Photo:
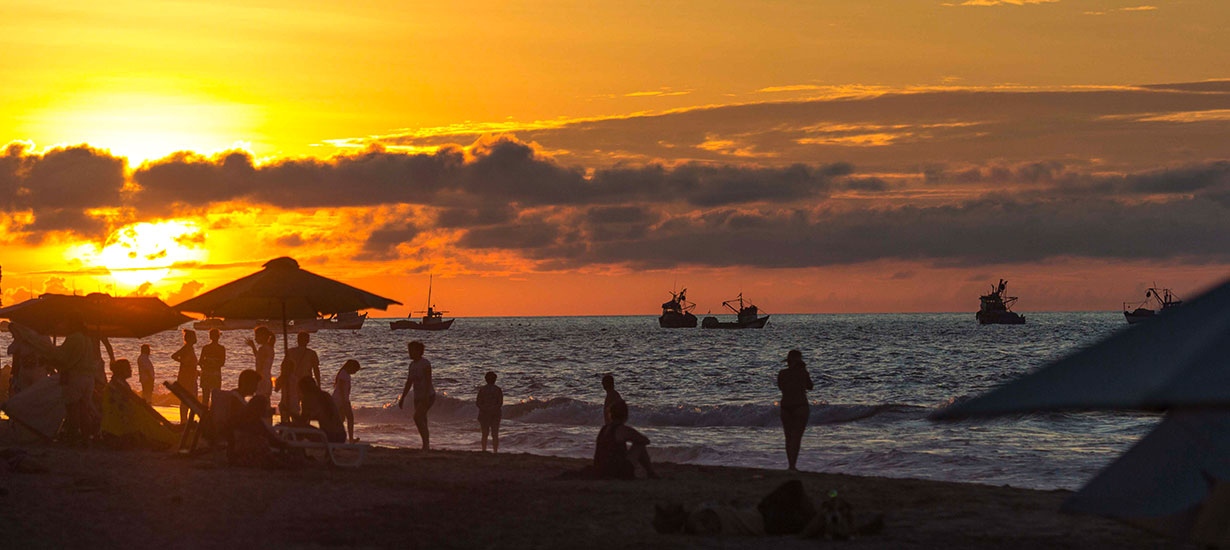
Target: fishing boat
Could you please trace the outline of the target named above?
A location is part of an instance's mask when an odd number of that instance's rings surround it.
[[[697,325],[697,317],[690,311],[695,307],[695,303],[691,303],[686,300],[686,288],[681,290],[677,293],[671,292],[671,300],[662,304],[662,314],[659,318],[659,325],[663,328],[695,328]]]
[[[1134,324],[1149,319],[1170,308],[1179,306],[1183,303],[1170,289],[1151,287],[1146,290],[1146,297],[1144,301],[1137,303],[1124,302],[1124,316],[1129,324]],[[1154,306],[1155,310],[1145,306]]]
[[[736,329],[753,328],[764,328],[770,316],[759,317],[759,311],[757,307],[749,302],[745,304],[741,292],[736,299],[725,301],[721,304],[735,313],[736,321],[719,321],[716,317],[710,316],[704,318],[701,324],[702,328]],[[738,307],[734,307],[737,301]]]
[[[344,312],[328,317],[313,319],[297,319],[289,323],[289,327],[299,331],[303,331],[314,332],[318,330],[357,330],[361,329],[368,315],[367,313],[360,314],[357,312]]]
[[[425,311],[413,312],[423,314],[419,321],[408,319],[395,321],[389,324],[391,330],[407,329],[412,330],[441,331],[449,329],[452,325],[455,319],[443,320],[443,314],[449,312],[435,310],[434,306],[431,302],[432,282],[431,274],[429,276],[429,290],[427,300],[427,307]]]
[[[986,295],[980,296],[980,309],[975,315],[980,324],[1025,324],[1025,317],[1010,310],[1019,297],[1011,297],[1006,295],[1007,280],[1001,279],[997,285],[992,287],[992,291]]]

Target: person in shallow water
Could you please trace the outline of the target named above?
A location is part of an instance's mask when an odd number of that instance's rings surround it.
[[[193,395],[197,395],[198,363],[194,346],[197,341],[195,330],[183,330],[183,346],[171,355],[171,359],[180,363],[176,382]],[[181,424],[185,423],[188,413],[188,406],[181,404],[180,409],[180,419]]]
[[[275,335],[267,328],[261,325],[254,330],[254,338],[245,339],[245,343],[251,348],[255,359],[254,369],[258,374],[259,378],[256,392],[262,394],[266,397],[271,397],[273,388],[272,379],[272,369],[274,358]]]
[[[358,372],[361,367],[357,360],[351,359],[346,361],[334,378],[332,397],[339,413],[346,422],[348,441],[352,443],[358,441],[354,436],[354,416],[352,404],[350,399],[352,375]]]
[[[425,347],[423,343],[418,341],[413,341],[408,344],[408,353],[411,360],[405,384],[398,402],[398,407],[403,409],[406,395],[413,389],[414,393],[414,414],[413,419],[421,437],[423,450],[430,450],[430,441],[427,417],[428,411],[434,403],[436,397],[432,381],[432,369],[430,361],[424,358]]]
[[[785,433],[787,457],[790,471],[797,471],[797,461],[803,435],[809,419],[809,406],[806,392],[814,387],[800,351],[796,349],[789,351],[786,359],[787,367],[779,372],[777,379],[777,385],[781,391],[780,412],[782,424]]]
[[[647,477],[656,479],[658,477],[652,466],[647,450],[650,440],[636,430],[626,425],[628,414],[628,405],[621,400],[614,403],[610,410],[611,420],[600,430],[596,443],[593,466],[595,475],[600,478],[609,479],[635,479],[635,464],[639,463],[645,470]]]
[[[147,402],[152,402],[155,380],[155,374],[151,356],[151,347],[147,344],[142,344],[140,348],[140,353],[137,360],[138,366],[138,376],[141,389],[141,397]]]
[[[495,384],[497,377],[496,373],[488,371],[485,376],[486,385],[480,387],[476,400],[476,404],[479,411],[478,418],[481,434],[481,441],[482,451],[487,451],[488,434],[491,436],[493,452],[498,452],[499,444],[499,427],[502,415],[503,394],[502,389]]]

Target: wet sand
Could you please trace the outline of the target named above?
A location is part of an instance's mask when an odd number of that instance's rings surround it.
[[[661,464],[662,480],[612,481],[564,480],[558,475],[584,466],[584,460],[526,455],[374,448],[361,469],[334,469],[317,462],[293,470],[277,471],[231,468],[219,464],[220,457],[184,457],[149,451],[76,450],[49,446],[26,447],[32,462],[46,467],[46,473],[0,472],[0,546],[11,548],[70,547],[192,548],[307,547],[487,548],[801,548],[829,547],[860,548],[1158,548],[1162,540],[1106,519],[1060,514],[1057,508],[1068,493],[967,484],[812,473],[799,474],[813,498],[835,489],[853,504],[856,514],[885,513],[886,527],[882,534],[849,541],[802,540],[791,537],[701,537],[656,534],[651,525],[654,502],[744,499],[753,502],[792,476],[783,471],[688,465]]]

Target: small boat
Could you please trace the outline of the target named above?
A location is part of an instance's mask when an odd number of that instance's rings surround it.
[[[314,332],[318,330],[357,330],[361,329],[368,315],[367,313],[360,314],[357,312],[344,312],[326,318],[312,319],[297,319],[288,324],[289,328],[300,331]]]
[[[759,317],[759,311],[757,307],[749,302],[745,305],[741,292],[737,298],[722,302],[723,306],[733,311],[737,316],[735,321],[719,321],[716,317],[710,316],[706,317],[702,320],[701,327],[711,329],[729,329],[764,328],[770,316]],[[738,307],[733,306],[737,300]]]
[[[686,288],[681,290],[677,293],[671,292],[671,300],[662,304],[662,315],[658,318],[660,327],[665,328],[695,328],[697,325],[697,317],[690,312],[696,305],[686,300]]]
[[[1149,319],[1170,308],[1180,306],[1183,302],[1168,288],[1159,289],[1155,287],[1149,287],[1146,292],[1146,297],[1144,301],[1135,304],[1124,302],[1124,316],[1129,324],[1134,324]],[[1148,305],[1152,305],[1158,309],[1149,309]]]
[[[1009,324],[1013,325],[1025,323],[1025,317],[1009,310],[1018,299],[1017,297],[1010,297],[1006,295],[1006,289],[1007,281],[1001,279],[997,286],[993,286],[989,294],[980,296],[980,309],[975,315],[980,324]]]
[[[449,329],[452,325],[455,319],[444,320],[442,315],[448,311],[437,311],[431,302],[432,280],[431,275],[429,275],[429,288],[426,311],[414,312],[415,313],[424,313],[420,321],[416,321],[408,319],[404,320],[393,321],[390,325],[391,330],[407,329],[412,330],[440,331]]]

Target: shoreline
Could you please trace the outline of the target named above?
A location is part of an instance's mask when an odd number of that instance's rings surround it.
[[[24,548],[101,546],[162,547],[272,546],[277,547],[574,548],[579,544],[600,548],[757,547],[812,548],[821,543],[863,548],[993,547],[998,548],[1156,548],[1163,539],[1108,519],[1060,514],[1058,509],[1069,490],[1046,491],[979,484],[806,472],[793,475],[782,470],[666,463],[657,466],[663,480],[610,481],[562,479],[560,474],[580,469],[588,460],[527,454],[492,454],[475,451],[424,451],[375,446],[360,469],[331,469],[318,460],[292,470],[262,470],[227,467],[218,453],[189,458],[164,452],[71,449],[52,445],[20,446],[45,473],[17,473],[0,469],[1,535],[7,546]],[[833,489],[852,504],[856,519],[883,512],[887,523],[883,533],[842,542],[776,537],[703,537],[657,534],[651,525],[654,503],[739,500],[754,503],[786,479],[802,479],[813,500]]]

